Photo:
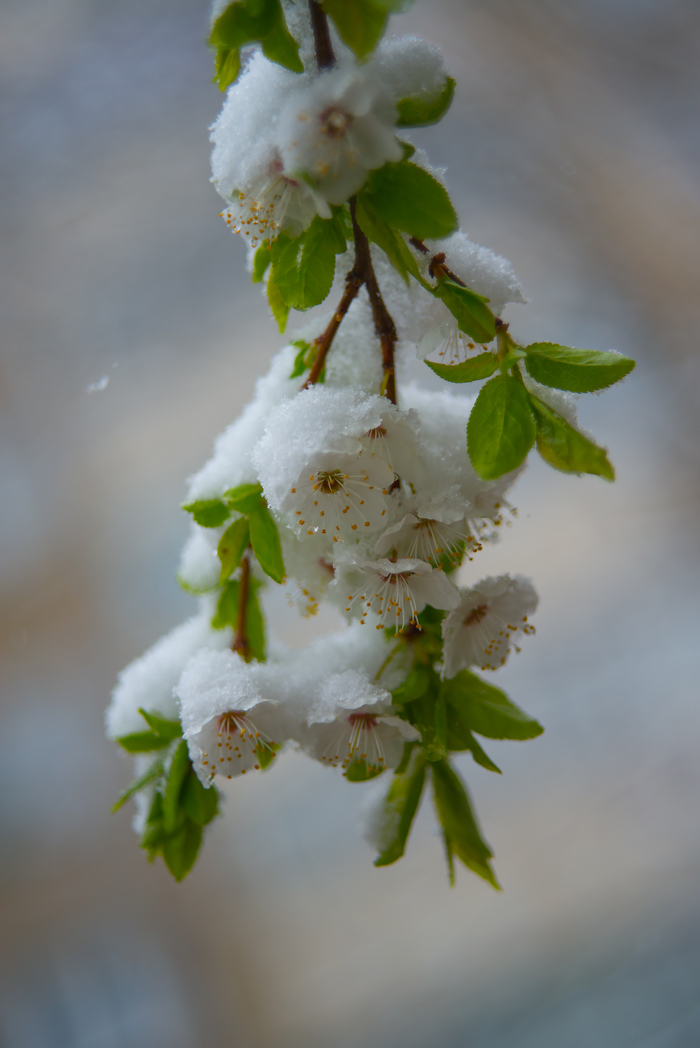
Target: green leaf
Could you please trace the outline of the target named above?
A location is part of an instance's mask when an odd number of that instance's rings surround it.
[[[284,333],[286,326],[290,307],[286,304],[278,287],[274,279],[274,274],[272,271],[267,282],[266,288],[268,303],[275,319],[277,321],[280,333]]]
[[[335,268],[335,256],[345,251],[347,246],[342,221],[336,217],[329,219],[316,216],[306,231],[294,240],[280,236],[272,247],[273,268],[271,277],[285,304],[302,312],[319,304],[326,298],[332,286]]]
[[[378,867],[390,865],[403,856],[413,820],[417,812],[425,783],[426,761],[418,748],[411,748],[409,743],[404,752],[405,759],[393,776],[384,804],[384,822],[388,829],[387,840],[382,842],[385,846],[373,864]]]
[[[156,751],[163,748],[168,745],[169,740],[152,731],[142,731],[128,734],[117,738],[116,742],[128,752],[133,753],[139,753]]]
[[[167,778],[163,799],[163,822],[166,833],[174,832],[178,824],[180,813],[180,796],[185,779],[191,767],[187,743],[184,738],[179,744],[173,756]]]
[[[283,583],[285,576],[285,570],[278,528],[267,506],[261,506],[249,514],[250,540],[254,553],[263,571],[277,583]]]
[[[397,104],[398,114],[397,127],[421,127],[433,125],[440,120],[451,106],[454,96],[456,82],[453,78],[448,76],[441,91],[435,95],[425,98],[419,95],[408,96],[399,100]]]
[[[417,700],[424,695],[437,676],[429,666],[416,662],[413,666],[406,679],[401,685],[392,692],[392,704],[400,705]]]
[[[262,497],[262,486],[258,483],[244,483],[234,488],[229,489],[224,493],[223,497],[230,509],[240,513],[246,514],[258,508],[261,503]]]
[[[219,541],[217,552],[221,565],[220,583],[225,582],[239,565],[243,555],[250,542],[250,531],[247,517],[240,517],[230,525]]]
[[[368,781],[382,774],[386,769],[382,766],[368,764],[366,759],[358,757],[350,761],[347,766],[344,775],[349,782],[361,782]]]
[[[294,378],[300,377],[307,370],[311,367],[316,355],[316,346],[303,340],[293,340],[291,345],[296,347],[298,351],[295,358],[293,369],[289,377]]]
[[[530,395],[530,402],[534,410],[537,422],[537,449],[544,460],[560,471],[579,474],[586,473],[600,476],[612,482],[615,477],[614,469],[607,457],[606,451],[591,441],[567,422],[564,418],[535,396]]]
[[[230,515],[230,511],[226,504],[219,499],[209,499],[207,500],[199,500],[183,506],[182,508],[191,514],[198,525],[208,528],[215,528],[221,526]]]
[[[246,631],[251,648],[252,655],[259,661],[265,661],[265,631],[264,620],[257,595],[261,582],[250,576],[249,581],[249,592],[246,613]],[[231,579],[225,585],[219,598],[216,612],[211,623],[213,629],[220,629],[229,626],[236,630],[240,595],[240,584],[238,579]]]
[[[495,336],[495,317],[486,304],[490,300],[444,276],[433,290],[433,294],[443,302],[456,319],[460,329],[478,342],[485,343],[492,341]]]
[[[394,267],[408,284],[409,280],[409,274],[429,288],[421,276],[415,259],[400,233],[387,224],[376,212],[367,198],[361,193],[357,197],[356,216],[358,224],[369,240],[378,245],[385,253]]]
[[[440,761],[432,765],[434,799],[438,817],[444,832],[447,851],[457,856],[467,867],[487,881],[496,889],[500,888],[489,862],[492,857],[492,852],[482,837],[472,809],[467,791],[457,774],[447,761]]]
[[[411,723],[420,732],[423,752],[427,760],[431,761],[440,760],[447,755],[445,711],[444,704],[441,709],[438,700],[438,688],[431,688],[419,699],[413,701],[407,705],[405,712]]]
[[[526,367],[532,378],[544,385],[577,393],[590,392],[607,388],[623,378],[635,368],[635,361],[615,353],[575,349],[550,343],[534,343],[524,348],[527,355]]]
[[[168,742],[180,737],[182,734],[182,728],[179,720],[170,720],[163,717],[157,713],[147,711],[143,708],[139,708],[139,712],[153,732],[160,736]]]
[[[271,250],[268,242],[263,242],[257,249],[254,256],[252,278],[252,283],[261,283],[271,262]]]
[[[215,78],[223,92],[236,77],[240,69],[239,49],[245,45],[260,42],[266,58],[296,72],[303,72],[303,67],[298,52],[298,46],[286,26],[279,0],[239,0],[229,4],[214,23],[209,40],[210,46],[216,49]]]
[[[163,839],[162,850],[163,857],[169,871],[178,882],[182,881],[194,866],[202,841],[202,827],[191,820],[187,818],[181,829],[176,833]]]
[[[321,0],[323,9],[332,20],[342,41],[359,58],[364,58],[372,51],[383,34],[388,17],[387,6],[376,0]]]
[[[462,383],[481,380],[490,377],[498,368],[498,359],[493,353],[485,352],[455,365],[446,365],[425,360],[425,362],[440,378],[453,383]]]
[[[163,826],[163,799],[161,793],[157,792],[154,795],[141,839],[139,845],[149,853],[149,861],[153,861],[161,851],[165,833]]]
[[[237,624],[240,585],[238,579],[231,579],[224,586],[218,600],[216,612],[211,623],[213,629],[222,629],[229,626],[235,629]]]
[[[119,810],[133,795],[152,783],[163,773],[163,764],[161,760],[157,760],[144,774],[132,782],[127,789],[122,792],[117,800],[112,806],[110,810],[112,814]]]
[[[469,456],[476,472],[484,479],[493,480],[518,467],[526,457],[535,440],[536,428],[527,392],[519,377],[499,375],[488,382],[481,390],[470,414],[467,426],[467,443]]]
[[[468,745],[466,748],[470,751],[475,762],[486,769],[495,773],[502,774],[501,770],[487,755],[474,736],[468,733]]]
[[[363,200],[389,225],[420,239],[445,237],[456,229],[458,220],[447,191],[433,176],[410,161],[403,160],[397,163],[389,163],[370,173],[363,190]]]
[[[455,719],[462,728],[493,739],[527,740],[541,735],[544,730],[540,724],[511,701],[503,691],[468,670],[462,670],[454,677],[443,682],[441,689],[448,706],[450,717]]]
[[[205,825],[212,821],[218,813],[218,794],[215,786],[205,787],[201,782],[192,768],[185,779],[182,791],[182,806],[190,819],[199,826]]]

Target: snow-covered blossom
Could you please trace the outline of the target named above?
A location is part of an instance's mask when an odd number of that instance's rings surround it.
[[[285,175],[279,153],[273,153],[255,176],[243,186],[235,190],[227,207],[220,214],[233,232],[249,237],[251,246],[255,246],[263,240],[273,239],[283,232],[294,238],[300,235],[318,214],[327,219],[332,216],[327,202],[305,182]]]
[[[422,359],[434,354],[438,363],[452,365],[466,361],[471,353],[482,352],[488,348],[483,345],[478,345],[460,330],[456,318],[445,309],[446,316],[437,319],[433,325],[429,327],[421,339],[417,347],[417,356]]]
[[[265,697],[268,669],[263,664],[246,664],[237,653],[226,651],[201,651],[188,662],[175,688],[175,694],[180,699],[183,734],[187,741],[193,766],[204,785],[209,785],[217,773],[229,778],[267,764],[279,746],[290,737],[292,720],[286,707]]]
[[[390,93],[392,100],[397,102],[406,97],[417,97],[426,102],[439,96],[444,89],[447,76],[443,55],[438,48],[417,37],[403,36],[386,39],[381,42],[371,62],[371,67]]]
[[[285,516],[300,538],[315,536],[340,541],[358,534],[370,534],[386,525],[391,504],[388,497],[395,471],[383,457],[365,450],[371,431],[388,419],[399,420],[401,416],[382,397],[365,395],[353,389],[328,389],[314,387],[281,404],[269,414],[265,434],[255,449],[253,459],[266,498],[272,509]]]
[[[429,604],[433,607],[446,610],[456,607],[459,601],[459,593],[444,572],[421,560],[406,558],[394,561],[382,558],[376,560],[368,559],[349,560],[339,565],[338,576],[333,585],[343,598],[349,589],[353,590],[347,597],[346,612],[357,611],[361,624],[365,623],[368,610],[378,616],[377,630],[392,625],[399,633],[410,623],[415,623],[418,614]]]
[[[387,513],[387,497],[394,473],[385,461],[364,455],[354,457],[331,453],[315,456],[307,465],[308,472],[298,477],[281,507],[290,513],[292,526],[296,528],[299,539],[316,535],[329,537],[335,542],[350,538],[354,532],[368,534],[381,528]]]
[[[369,170],[379,167],[388,161],[399,161],[403,153],[394,131],[396,111],[381,81],[366,68],[360,70],[351,65],[321,73],[314,81],[291,96],[280,115],[281,153],[285,171],[292,177],[305,177],[330,204],[341,204],[362,186]]]
[[[391,695],[353,669],[328,676],[323,682],[317,699],[309,711],[306,730],[303,735],[303,747],[316,759],[333,767],[341,766],[345,774],[352,777],[354,767],[365,779],[379,774],[385,769],[397,766],[402,756],[404,742],[419,739],[419,733],[405,721],[391,714]]]
[[[459,671],[473,665],[493,670],[504,664],[512,644],[518,636],[533,633],[535,628],[528,623],[528,617],[537,609],[538,597],[530,581],[520,576],[503,575],[498,577],[487,577],[475,587],[462,591],[460,602],[443,621],[444,657],[443,677],[451,678]]]
[[[107,736],[113,738],[145,730],[146,726],[138,708],[156,713],[167,719],[178,719],[178,706],[173,694],[173,688],[189,659],[200,649],[216,650],[227,646],[232,638],[230,629],[214,630],[209,624],[213,611],[210,602],[202,599],[200,613],[175,628],[163,637],[144,654],[125,668],[119,675],[106,716]]]
[[[395,556],[411,558],[426,561],[439,560],[444,554],[457,560],[465,550],[471,553],[481,549],[476,530],[468,518],[463,518],[453,523],[445,523],[437,519],[419,517],[409,512],[400,522],[389,527],[376,542],[374,550],[380,557],[391,553]]]

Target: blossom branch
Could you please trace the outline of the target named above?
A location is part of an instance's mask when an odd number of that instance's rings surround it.
[[[383,301],[372,263],[369,241],[357,222],[354,196],[349,202],[352,222],[355,251],[354,265],[346,277],[346,290],[326,330],[314,342],[317,348],[317,354],[308,377],[302,388],[306,389],[318,382],[335,335],[352,302],[363,285],[367,287],[376,335],[379,339],[382,352],[382,365],[384,373],[381,391],[393,404],[397,404],[395,376],[395,347],[397,336],[394,322]]]
[[[250,552],[252,548],[249,544],[242,558],[238,607],[235,632],[231,647],[233,651],[241,655],[246,662],[250,661],[252,657],[251,645],[247,633],[246,620],[250,589]]]
[[[463,287],[468,287],[458,276],[445,265],[446,256],[443,251],[431,257],[429,270],[430,275],[437,278],[441,275],[446,276],[455,283]],[[410,237],[408,242],[423,254],[427,255],[431,253],[424,242],[415,237]]]
[[[334,65],[336,60],[332,45],[327,18],[318,0],[310,0],[309,4],[311,23],[314,39],[316,57],[319,71],[330,68]]]

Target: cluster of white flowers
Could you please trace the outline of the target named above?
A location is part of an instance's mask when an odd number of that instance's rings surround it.
[[[178,878],[189,870],[203,827],[216,813],[214,782],[265,769],[287,745],[359,782],[396,768],[405,785],[387,795],[373,833],[383,865],[400,857],[429,765],[451,868],[453,853],[495,885],[488,847],[471,828],[460,844],[458,821],[474,826],[466,793],[454,783],[449,751],[470,750],[476,762],[497,771],[472,735],[530,739],[543,729],[473,670],[497,670],[532,628],[538,595],[522,576],[475,577],[480,549],[496,539],[514,510],[506,498],[533,444],[557,468],[612,477],[606,455],[578,429],[573,399],[533,378],[576,392],[604,388],[603,368],[627,368],[607,354],[589,354],[548,343],[532,344],[533,359],[509,337],[502,313],[507,304],[526,301],[510,265],[457,230],[443,175],[405,141],[404,124],[442,114],[452,87],[438,51],[416,38],[387,39],[361,64],[338,28],[325,43],[331,59],[317,63],[307,5],[283,0],[265,9],[283,15],[304,63],[300,73],[253,50],[213,126],[213,183],[226,202],[225,223],[246,237],[254,280],[263,280],[276,319],[310,304],[296,286],[322,288],[312,305],[328,299],[331,310],[315,317],[275,357],[243,414],[217,439],[212,457],[190,481],[186,506],[195,519],[179,565],[179,582],[199,599],[199,612],[122,672],[107,715],[107,734],[137,756],[136,826],[150,855],[162,854]],[[407,379],[409,368],[428,356],[434,371],[457,383],[496,376],[488,385],[509,398],[521,421],[479,460],[464,439],[486,398],[466,395],[459,385],[433,392]],[[265,588],[271,578],[285,586],[291,604],[306,616],[333,606],[346,619],[344,628],[297,651],[264,634]],[[421,239],[413,232],[410,186],[425,187],[443,216],[442,239]],[[319,227],[319,243],[333,243],[336,271],[318,274],[303,249]],[[405,180],[408,211],[391,197],[394,177]]]

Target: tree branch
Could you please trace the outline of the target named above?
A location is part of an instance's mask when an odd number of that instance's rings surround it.
[[[316,58],[319,71],[333,67],[336,61],[332,45],[327,18],[318,0],[309,0],[310,16],[314,39]]]
[[[356,220],[356,206],[354,196],[349,202],[353,228],[355,251],[354,265],[346,277],[346,290],[332,319],[323,334],[316,339],[317,353],[309,375],[301,388],[306,389],[318,382],[335,335],[352,302],[363,285],[367,287],[376,335],[379,339],[382,351],[382,365],[384,373],[381,391],[393,404],[397,403],[395,375],[395,346],[397,338],[395,326],[383,300],[373,268],[369,242]]]
[[[437,278],[441,275],[446,276],[455,283],[463,287],[468,287],[458,276],[445,265],[446,256],[443,251],[431,257],[429,269],[430,275]],[[430,254],[428,247],[422,241],[415,237],[410,237],[408,242],[423,254],[426,255]]]

